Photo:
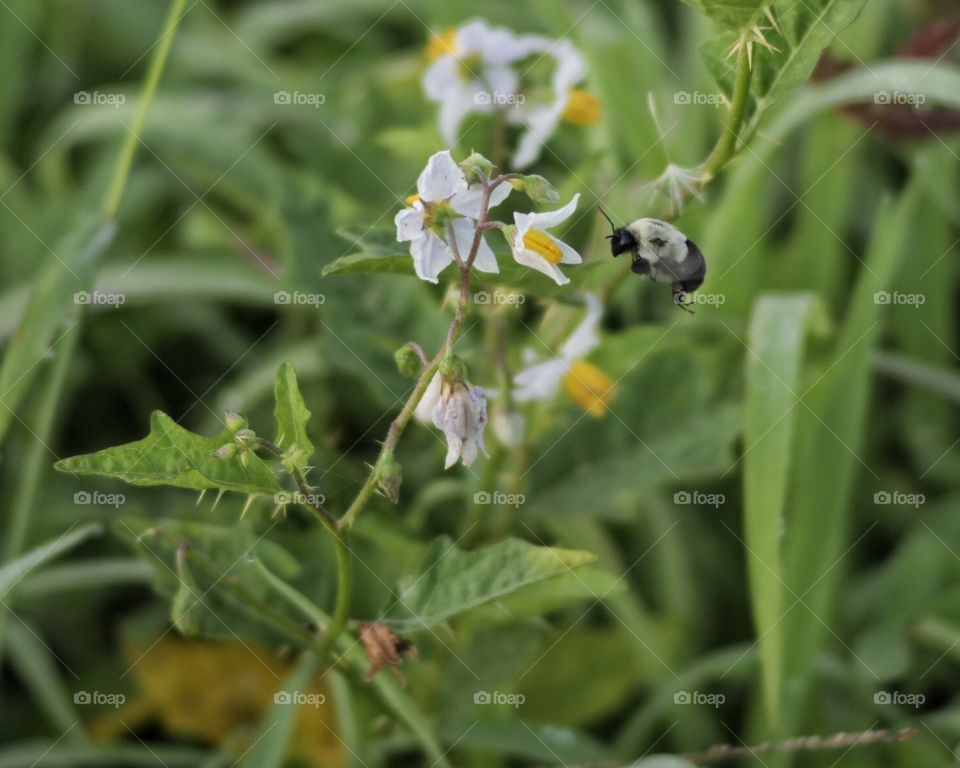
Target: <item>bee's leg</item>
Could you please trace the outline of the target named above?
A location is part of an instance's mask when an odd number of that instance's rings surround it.
[[[673,298],[675,304],[683,310],[692,315],[696,313],[687,305],[686,294],[683,283],[679,281],[675,281],[672,286]]]
[[[651,271],[651,264],[644,259],[635,255],[632,260],[631,267],[631,271],[636,274],[645,275],[649,275]]]

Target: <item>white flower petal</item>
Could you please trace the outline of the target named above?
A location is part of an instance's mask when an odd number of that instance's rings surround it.
[[[494,253],[487,243],[484,237],[481,237],[477,255],[473,265],[476,269],[482,272],[495,274],[499,273],[499,266],[496,257]]]
[[[467,259],[471,250],[476,230],[476,226],[473,220],[466,218],[455,219],[451,224],[461,259]],[[491,273],[499,273],[499,268],[495,256],[485,240],[481,238],[477,254],[474,261],[474,266],[481,271]]]
[[[414,412],[415,417],[422,423],[428,424],[432,422],[433,417],[433,413],[440,399],[442,390],[442,379],[440,373],[436,372],[430,381]]]
[[[440,57],[428,68],[423,77],[422,83],[428,99],[435,102],[442,101],[449,92],[459,86],[461,82],[459,64],[455,56],[449,54]]]
[[[515,249],[513,253],[515,260],[522,265],[532,268],[550,277],[559,285],[564,285],[569,283],[569,278],[566,277],[558,267],[545,259],[534,251],[524,249],[520,250]]]
[[[480,215],[483,193],[482,188],[480,184],[473,184],[468,188],[459,190],[450,200],[451,207],[460,214],[474,219],[478,219]]]
[[[544,400],[553,398],[559,391],[562,382],[570,367],[570,361],[563,358],[557,358],[533,366],[517,374],[514,378],[515,389],[513,393],[514,399],[518,402],[527,402],[533,400]]]
[[[563,103],[555,102],[549,106],[533,109],[523,116],[522,123],[527,129],[520,139],[512,162],[516,168],[525,168],[537,160],[543,147],[559,126],[566,103],[565,98]]]
[[[416,205],[414,207],[406,208],[397,213],[394,220],[397,230],[397,238],[398,242],[403,242],[420,239],[424,236],[423,217],[423,207]]]
[[[584,58],[577,48],[568,41],[561,38],[551,46],[550,52],[557,61],[557,67],[553,75],[553,86],[555,94],[559,96],[568,94],[571,89],[585,78],[587,70]]]
[[[482,74],[483,83],[486,89],[495,93],[501,98],[510,95],[516,94],[519,89],[519,77],[516,72],[512,67],[505,65],[491,65],[484,68]]]
[[[457,31],[457,48],[463,57],[476,53],[484,53],[486,48],[491,44],[490,39],[493,31],[484,20],[476,19],[463,24]]]
[[[566,264],[582,264],[582,257],[576,250],[563,241],[549,233],[545,233],[557,246],[562,252],[562,256],[561,263]]]
[[[448,450],[445,458],[444,469],[448,469],[452,467],[462,455],[463,449],[463,443],[462,439],[454,435],[447,434]]]
[[[487,404],[484,390],[481,386],[467,389],[467,409],[468,419],[467,442],[464,447],[462,459],[465,466],[470,466],[476,457],[478,447],[485,456],[489,457],[484,444],[484,432],[487,422]]]
[[[592,293],[587,293],[585,297],[587,308],[585,317],[560,349],[561,355],[568,360],[577,360],[586,356],[599,345],[600,341],[597,329],[603,314],[603,306],[598,297]]]
[[[446,94],[441,104],[439,115],[439,124],[441,136],[448,145],[455,146],[459,137],[460,126],[466,116],[475,111],[482,111],[480,106],[476,102],[474,98],[474,90],[472,86],[465,84],[461,84]]]
[[[572,216],[576,209],[578,204],[580,195],[577,192],[573,197],[566,205],[559,209],[552,211],[528,214],[530,218],[529,226],[541,230],[555,227],[562,223]]]
[[[432,232],[427,232],[425,237],[412,242],[411,251],[417,276],[426,281],[437,284],[439,273],[449,265],[454,259],[453,254],[447,243],[440,239]]]
[[[429,202],[438,202],[451,197],[462,187],[465,182],[462,171],[452,157],[449,151],[442,151],[434,154],[429,159],[417,182],[417,188],[422,200]]]
[[[531,34],[518,36],[514,41],[509,52],[513,60],[521,59],[536,53],[544,53],[548,51],[553,42],[550,38],[540,35],[535,35]]]
[[[463,215],[475,219],[479,218],[482,204],[483,190],[481,184],[473,184],[467,189],[461,190],[451,199],[450,203],[454,210]],[[498,185],[491,194],[489,206],[492,208],[501,203],[507,198],[512,190],[512,184],[505,182]]]
[[[505,201],[513,189],[512,185],[508,180],[499,184],[492,192],[490,198],[490,208],[494,207]]]

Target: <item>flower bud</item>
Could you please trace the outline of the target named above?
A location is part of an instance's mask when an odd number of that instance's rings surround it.
[[[460,167],[464,174],[468,183],[480,182],[483,176],[488,178],[492,175],[493,167],[493,163],[482,155],[478,153],[474,152],[461,163]]]
[[[445,384],[455,382],[461,382],[465,380],[467,373],[466,367],[461,358],[452,353],[448,352],[441,361],[439,367],[439,371]]]
[[[238,445],[235,443],[226,443],[215,451],[212,454],[215,459],[228,459],[233,457],[236,453],[238,449]]]
[[[230,432],[235,434],[240,430],[247,427],[247,420],[235,412],[229,410],[225,415],[225,425]]]
[[[423,366],[419,353],[408,344],[401,347],[395,352],[395,360],[400,373],[411,378],[415,378],[419,376]]]
[[[376,468],[376,479],[379,488],[393,504],[398,504],[400,488],[402,482],[402,468],[392,452],[387,452],[380,458]]]
[[[527,175],[523,178],[523,189],[533,202],[540,203],[557,203],[560,199],[559,193],[556,190],[543,176],[533,174]]]
[[[256,445],[256,434],[252,429],[246,428],[242,428],[235,433],[235,437],[238,444],[245,447],[252,447]]]

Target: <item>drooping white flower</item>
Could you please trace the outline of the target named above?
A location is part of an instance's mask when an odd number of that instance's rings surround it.
[[[433,409],[432,417],[435,425],[445,433],[448,449],[445,460],[444,468],[448,469],[460,459],[467,468],[473,463],[479,452],[488,455],[484,445],[484,430],[487,423],[487,404],[483,387],[472,387],[464,381],[443,381],[441,397]]]
[[[411,251],[417,276],[429,282],[437,283],[439,273],[455,260],[450,241],[449,226],[461,258],[466,259],[470,251],[476,232],[475,220],[480,216],[483,192],[480,184],[468,185],[465,176],[448,151],[440,151],[431,156],[417,182],[417,194],[408,198],[409,206],[398,213],[395,218],[398,242],[411,242]],[[480,271],[494,273],[499,271],[495,256],[482,235],[473,265]],[[501,184],[491,193],[490,206],[498,205],[508,196],[512,188],[509,184]]]
[[[614,393],[614,382],[608,375],[596,366],[583,359],[600,344],[597,328],[603,315],[603,305],[594,294],[588,293],[585,298],[587,309],[584,319],[560,348],[558,357],[533,365],[515,376],[513,397],[518,402],[548,400],[556,397],[562,385],[575,401],[593,416],[603,416]]]
[[[460,125],[465,117],[472,112],[487,113],[494,111],[496,97],[505,98],[517,95],[519,87],[519,77],[511,64],[549,46],[550,40],[538,35],[517,35],[508,29],[491,27],[484,20],[473,20],[441,36],[434,36],[428,50],[433,62],[424,75],[423,85],[428,98],[440,104],[440,131],[445,141],[450,145],[456,144]]]
[[[570,282],[557,265],[562,264],[581,264],[582,257],[571,247],[545,230],[557,226],[567,220],[575,212],[579,199],[577,192],[568,204],[557,210],[543,213],[513,213],[516,229],[511,245],[515,260],[522,265],[535,269],[549,276],[560,286]]]
[[[578,125],[595,125],[600,119],[600,102],[595,96],[576,86],[586,78],[587,68],[583,55],[568,40],[558,40],[547,49],[556,61],[551,85],[552,99],[548,103],[534,105],[508,113],[508,121],[525,125],[526,130],[520,139],[513,160],[514,167],[521,169],[529,166],[538,159],[544,145],[558,128],[563,119]]]

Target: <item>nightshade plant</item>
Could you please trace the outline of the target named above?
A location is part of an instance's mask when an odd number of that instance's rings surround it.
[[[276,768],[309,753],[294,746],[290,697],[310,691],[329,700],[319,723],[361,764],[565,764],[691,765],[685,757],[643,759],[660,741],[664,707],[680,689],[723,682],[752,687],[743,727],[770,751],[778,740],[826,728],[822,719],[804,716],[827,626],[790,615],[791,596],[804,595],[824,615],[835,595],[828,573],[843,550],[856,462],[848,455],[866,441],[868,374],[881,311],[871,297],[891,284],[924,188],[918,183],[895,202],[878,203],[879,224],[854,291],[822,296],[844,282],[825,256],[841,250],[828,238],[815,252],[784,256],[799,288],[784,296],[763,291],[790,281],[771,268],[760,210],[777,196],[757,180],[792,132],[820,113],[904,84],[900,70],[847,74],[818,90],[803,89],[827,45],[859,15],[865,0],[689,0],[692,38],[703,37],[702,64],[686,62],[675,83],[693,92],[712,76],[720,109],[681,118],[685,142],[674,141],[663,115],[669,90],[621,76],[619,56],[642,56],[635,32],[606,49],[609,30],[549,35],[474,19],[429,32],[405,99],[415,92],[416,119],[380,92],[384,112],[422,121],[353,145],[334,134],[340,125],[320,109],[305,122],[337,136],[337,150],[376,170],[385,146],[409,173],[389,212],[378,217],[358,192],[334,198],[321,186],[353,188],[347,173],[286,161],[264,195],[275,208],[249,197],[258,180],[233,183],[230,202],[258,222],[236,240],[261,269],[248,280],[232,263],[214,269],[214,291],[233,278],[256,296],[275,267],[258,241],[325,259],[298,261],[283,287],[322,285],[332,309],[293,331],[339,342],[320,363],[311,345],[274,348],[206,430],[183,426],[186,413],[154,411],[144,438],[60,460],[55,466],[80,494],[88,476],[179,489],[110,517],[112,533],[138,552],[177,635],[267,649],[279,696],[252,729],[217,740],[220,759]],[[652,215],[702,230],[709,269],[703,290],[725,298],[690,319],[663,303],[609,254],[599,201],[622,221]],[[174,1],[99,214],[88,214],[62,246],[86,289],[108,277],[102,258],[125,235],[121,208],[139,144],[150,145],[148,112],[186,9]],[[41,357],[67,319],[50,309],[76,289],[54,264],[30,294],[0,368],[0,435],[27,396]],[[677,543],[665,488],[714,481],[729,495],[742,473],[742,528],[733,544],[699,519],[689,540]],[[21,553],[45,454],[34,445],[26,459],[0,591],[95,534],[96,526],[73,528],[50,545]],[[696,629],[729,604],[697,605],[694,560],[735,563],[704,581],[732,583],[744,562],[746,594],[757,642],[747,646],[715,616],[722,650],[707,655]],[[702,733],[732,741],[703,711],[687,708],[670,747],[707,762],[733,752],[703,753]],[[957,107],[960,76],[935,64],[908,79],[937,103]],[[516,718],[526,684],[570,699],[556,721],[542,696],[543,727]],[[42,445],[77,344],[74,338],[51,372],[37,433]],[[188,111],[177,101],[156,132],[192,162],[194,135],[177,123]],[[191,220],[186,239],[198,260],[208,246],[210,221]],[[333,259],[331,220],[348,219],[350,252]],[[843,748],[897,738],[867,723],[863,739],[839,738],[825,746]],[[244,28],[270,39],[295,23],[266,24],[254,14]],[[158,181],[145,172],[138,194],[150,200],[146,222],[164,206],[148,196]],[[884,363],[904,379],[925,377],[895,358]],[[185,257],[174,294],[198,278]],[[678,489],[673,503],[717,513]],[[268,151],[296,155],[306,143],[299,138]],[[84,433],[85,450],[121,441]],[[662,540],[668,552],[630,572]],[[196,154],[215,153],[220,135],[214,130]],[[825,744],[798,738],[783,749],[811,750]],[[552,667],[568,633],[575,649]],[[220,115],[212,124],[225,135],[235,126]],[[94,322],[74,303],[68,319]],[[355,459],[375,435],[367,465]],[[170,760],[200,764],[195,751]],[[210,333],[232,338],[226,321]],[[358,439],[345,446],[333,426]],[[274,675],[273,657],[291,661]],[[344,89],[363,94],[363,78]],[[882,625],[882,641],[901,631]]]

